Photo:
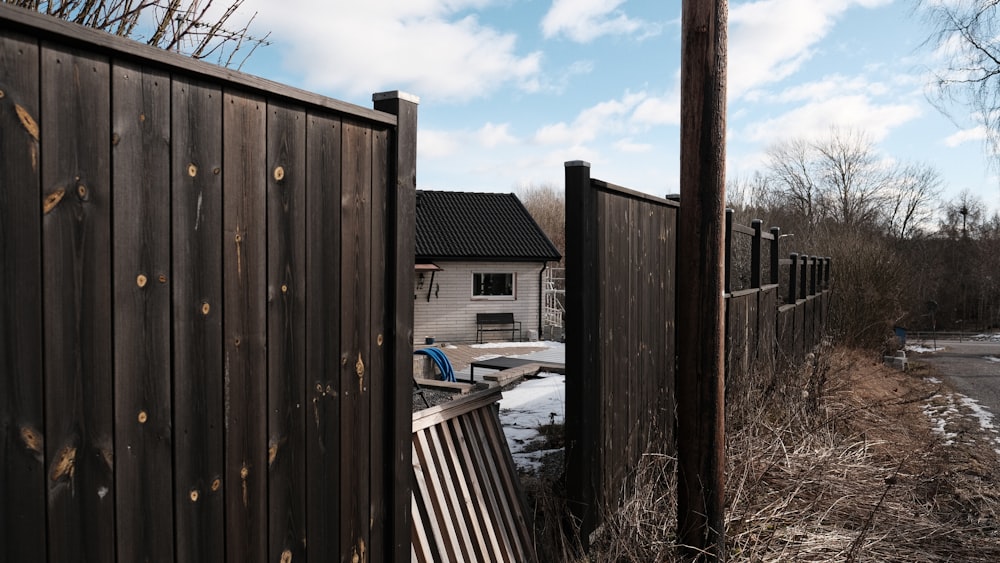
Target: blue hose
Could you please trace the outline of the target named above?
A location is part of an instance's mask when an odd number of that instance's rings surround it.
[[[454,371],[447,356],[440,350],[436,348],[426,348],[413,351],[415,355],[420,354],[430,357],[435,363],[441,373],[441,379],[445,381],[457,382]]]

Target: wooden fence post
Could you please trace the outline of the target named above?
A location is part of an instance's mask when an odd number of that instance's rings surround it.
[[[798,265],[798,259],[799,257],[797,253],[792,253],[790,256],[791,263],[789,267],[788,301],[789,304],[794,304],[797,299],[797,295],[798,285],[797,281]]]
[[[678,287],[676,299],[678,370],[676,378],[678,455],[678,539],[685,559],[703,561],[725,559],[724,500],[725,433],[724,392],[724,314],[723,291],[725,172],[727,34],[728,2],[724,0],[687,0],[682,3],[681,131],[681,206],[679,216],[677,263]]]
[[[770,231],[773,238],[771,242],[770,265],[770,283],[776,285],[780,283],[779,242],[781,234],[781,229],[778,227],[772,227]]]
[[[394,294],[387,299],[387,316],[391,334],[386,336],[392,347],[386,372],[391,381],[386,387],[388,403],[392,408],[386,428],[390,438],[384,441],[389,447],[384,459],[392,470],[384,472],[386,510],[386,536],[392,540],[386,547],[386,559],[400,563],[410,560],[412,472],[412,391],[413,299],[415,208],[417,129],[417,97],[397,91],[374,94],[374,109],[397,115],[394,151],[395,162],[389,163],[395,173],[387,195],[387,215],[390,220],[388,240],[392,242],[386,257],[387,286]]]
[[[758,219],[754,219],[751,223],[754,233],[751,243],[751,288],[758,289],[761,287],[761,266],[762,258],[761,254],[762,220]]]
[[[567,372],[575,375],[566,383],[566,484],[570,508],[580,525],[580,539],[585,547],[589,542],[589,535],[597,524],[601,505],[603,459],[600,445],[602,388],[599,367],[600,298],[598,252],[597,193],[591,186],[590,164],[582,161],[565,162],[566,232],[572,233],[574,243],[566,246],[566,315],[574,320],[566,326],[566,339],[578,351],[566,356]]]
[[[725,211],[724,255],[724,267],[723,271],[724,281],[724,293],[729,294],[732,290],[732,256],[733,234],[733,220],[734,210],[728,207]]]
[[[818,268],[821,258],[817,257],[812,257],[810,264],[810,285],[809,294],[814,296],[817,292],[817,286],[818,288],[817,280]]]
[[[800,283],[799,292],[799,299],[805,299],[807,295],[806,293],[807,289],[807,267],[810,257],[807,255],[803,255],[800,259],[800,267],[801,269],[799,283]]]

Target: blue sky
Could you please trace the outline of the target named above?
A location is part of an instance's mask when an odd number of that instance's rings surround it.
[[[656,195],[679,192],[679,115],[680,3],[645,0],[246,0],[243,10],[258,11],[256,31],[270,30],[272,44],[255,52],[243,71],[371,108],[371,93],[398,89],[419,96],[418,187],[429,189],[511,192],[526,184],[562,185],[565,160],[590,161],[594,177]],[[912,11],[913,0],[730,0],[727,176],[746,176],[761,168],[762,155],[770,144],[794,137],[823,137],[834,127],[867,133],[886,159],[932,164],[942,175],[946,199],[967,188],[994,209],[1000,208],[1000,189],[974,120],[960,107],[949,120],[927,101],[928,72],[936,66],[936,53],[922,45],[930,30]]]

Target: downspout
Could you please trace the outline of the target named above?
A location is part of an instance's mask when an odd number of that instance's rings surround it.
[[[543,274],[547,267],[547,261],[543,261],[543,265],[539,273],[539,292],[538,315],[538,337],[541,341],[543,337],[543,333],[542,329],[543,319],[544,294],[543,281]]]

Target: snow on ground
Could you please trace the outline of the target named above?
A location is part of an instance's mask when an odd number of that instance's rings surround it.
[[[503,392],[499,405],[499,415],[509,447],[515,462],[520,468],[533,470],[540,467],[540,458],[553,450],[525,451],[537,449],[544,438],[539,432],[538,427],[548,424],[563,424],[565,400],[565,375],[542,372],[535,378],[525,380],[515,387]]]
[[[905,346],[906,351],[917,353],[924,353],[942,351],[945,349],[942,347],[928,347],[921,344],[909,344]]]
[[[995,356],[985,356],[984,359],[988,361],[995,362],[1000,362],[1000,358],[999,358]]]
[[[542,348],[547,348],[557,343],[544,341],[526,342],[508,342],[495,342],[479,344],[473,344],[469,346],[474,349],[491,348],[531,348],[535,347]]]
[[[965,417],[970,417],[975,419],[982,430],[989,435],[994,445],[995,451],[1000,455],[1000,435],[994,423],[994,414],[978,403],[975,399],[956,393],[949,393],[942,395],[935,395],[923,406],[923,412],[931,422],[933,431],[941,436],[945,446],[954,444],[958,434],[949,430],[949,426],[953,427],[959,424],[956,420]],[[939,379],[932,381],[939,384]],[[927,378],[931,380],[935,378]]]

